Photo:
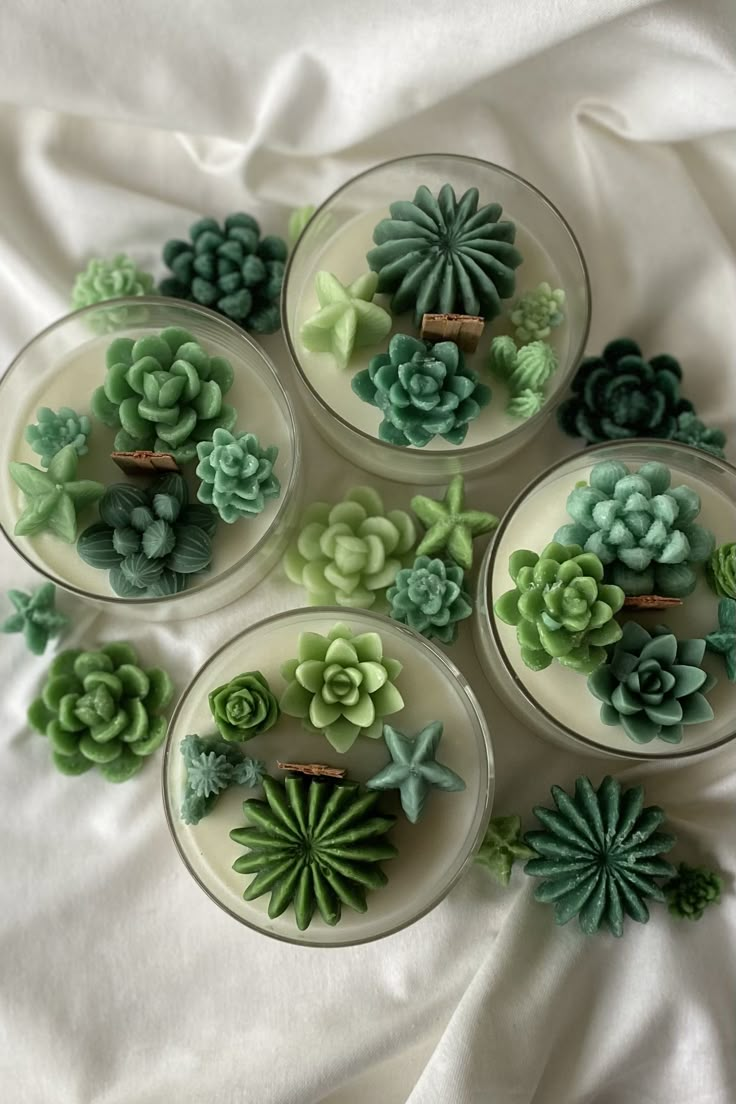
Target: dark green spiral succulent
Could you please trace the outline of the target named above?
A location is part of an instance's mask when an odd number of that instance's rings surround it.
[[[385,885],[387,878],[378,863],[396,856],[398,850],[382,837],[393,827],[396,817],[376,812],[379,794],[361,791],[357,783],[287,777],[283,784],[266,775],[262,780],[266,800],[251,799],[242,803],[248,826],[231,830],[230,838],[249,849],[247,854],[236,860],[232,867],[240,874],[257,874],[242,895],[248,902],[270,891],[269,918],[278,918],[292,903],[299,930],[306,930],[317,910],[326,924],[335,925],[340,919],[343,904],[360,913],[367,911],[366,891]]]
[[[583,932],[593,934],[604,926],[615,936],[622,936],[625,916],[643,924],[650,918],[645,898],[664,901],[664,893],[656,879],[674,876],[674,867],[660,856],[674,846],[675,836],[657,831],[666,814],[657,806],[643,807],[644,787],[638,786],[623,790],[618,781],[608,775],[596,791],[586,776],[576,779],[574,797],[555,785],[551,791],[556,810],[538,806],[533,810],[544,829],[527,833],[525,839],[538,855],[526,864],[525,873],[543,879],[533,894],[539,902],[554,903],[555,923],[564,924],[576,916]]]
[[[478,207],[479,191],[470,187],[458,200],[452,186],[445,183],[436,198],[424,184],[418,188],[412,201],[397,201],[390,205],[390,218],[383,219],[374,229],[373,237],[376,247],[367,254],[368,266],[379,275],[378,292],[392,293],[391,308],[396,315],[412,309],[417,327],[425,313],[455,313],[483,316],[490,320],[502,312],[501,300],[513,296],[515,289],[515,269],[522,263],[522,256],[514,246],[516,229],[513,221],[500,221],[502,207],[497,202]]]
[[[191,575],[204,571],[212,559],[212,538],[218,518],[213,508],[203,505],[189,505],[187,484],[180,475],[172,473],[159,478],[147,490],[128,483],[114,484],[108,487],[99,504],[101,521],[90,526],[78,537],[77,548],[80,557],[93,567],[109,571],[109,582],[115,593],[124,598],[167,597],[184,589]]]

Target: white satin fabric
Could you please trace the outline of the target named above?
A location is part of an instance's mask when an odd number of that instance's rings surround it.
[[[730,0],[568,0],[371,3],[222,0],[111,0],[4,0],[0,48],[0,355],[4,364],[33,333],[66,310],[72,278],[90,255],[126,251],[160,276],[159,246],[200,215],[253,210],[270,230],[283,232],[289,207],[321,198],[356,171],[402,153],[437,150],[469,153],[508,165],[539,185],[572,220],[589,262],[595,294],[591,351],[620,333],[634,336],[648,353],[673,352],[686,368],[685,390],[705,420],[735,433],[736,36]],[[478,868],[431,915],[395,938],[352,950],[304,950],[272,942],[239,926],[210,903],[179,863],[163,820],[157,763],[126,786],[108,786],[96,774],[68,780],[52,771],[45,741],[27,731],[23,715],[48,661],[28,656],[19,637],[0,639],[3,738],[0,942],[0,1099],[11,1104],[729,1104],[736,1100],[734,1053],[736,748],[674,767],[622,767],[561,752],[539,741],[508,716],[484,685],[467,629],[455,655],[481,698],[493,729],[498,777],[496,812],[523,812],[584,770],[597,783],[609,767],[626,783],[643,782],[681,837],[677,857],[716,865],[725,873],[725,900],[698,924],[674,924],[660,908],[647,926],[629,925],[624,939],[584,938],[573,924],[558,930],[520,871],[505,891]],[[130,625],[61,600],[76,621],[71,643],[131,636],[149,660],[168,665],[182,688],[207,655],[244,624],[299,603],[300,592],[274,573],[254,594],[194,624]],[[532,474],[573,448],[551,425],[543,440],[506,468],[470,485],[471,500],[499,513]],[[311,497],[332,496],[365,477],[331,454],[305,423]],[[3,585],[37,583],[7,546],[0,548]],[[266,343],[286,379],[291,371],[280,337]],[[407,502],[410,488],[384,486],[394,505]]]

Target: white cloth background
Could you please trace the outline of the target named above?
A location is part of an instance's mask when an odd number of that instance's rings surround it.
[[[0,46],[0,356],[4,364],[33,333],[65,311],[72,279],[90,255],[125,250],[160,275],[159,246],[199,215],[251,209],[270,230],[283,232],[289,207],[321,198],[355,172],[388,157],[418,151],[465,152],[506,164],[539,185],[569,215],[588,258],[595,293],[591,351],[620,333],[635,336],[649,354],[672,351],[686,367],[686,391],[705,420],[736,433],[736,366],[733,317],[736,298],[736,26],[730,0],[568,0],[371,3],[222,0],[72,0],[4,0]],[[518,871],[506,892],[475,869],[432,914],[404,933],[367,947],[330,952],[283,946],[243,929],[213,906],[185,872],[164,827],[157,763],[124,787],[107,786],[95,774],[71,781],[52,771],[45,742],[24,728],[24,711],[45,669],[14,636],[1,640],[3,768],[0,772],[0,1099],[11,1104],[666,1104],[728,1104],[736,1099],[734,1056],[736,748],[674,767],[623,767],[559,752],[526,732],[496,703],[484,682],[466,630],[455,655],[480,695],[493,729],[498,773],[496,812],[523,812],[584,770],[597,783],[610,765],[624,782],[643,781],[681,836],[677,857],[713,863],[725,872],[725,899],[699,925],[675,924],[659,909],[646,927],[630,924],[623,940],[584,938],[573,924],[559,930]],[[299,592],[274,573],[255,593],[195,624],[127,625],[78,606],[73,641],[130,636],[150,660],[169,665],[181,688],[212,649],[246,623],[298,603]],[[536,448],[470,488],[474,502],[499,513],[532,474],[573,447],[551,426]],[[312,497],[330,495],[364,477],[330,454],[305,423]],[[37,582],[5,545],[0,553],[3,586]],[[280,337],[266,342],[286,378],[291,372]],[[407,502],[409,488],[384,486],[394,505]]]

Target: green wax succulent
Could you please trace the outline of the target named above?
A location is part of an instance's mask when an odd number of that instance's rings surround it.
[[[669,743],[680,743],[684,726],[713,720],[713,710],[703,695],[715,685],[716,679],[705,672],[701,666],[705,650],[705,640],[679,640],[665,627],[657,627],[652,634],[635,622],[626,622],[620,641],[612,649],[608,661],[593,672],[588,681],[589,690],[602,702],[600,717],[605,725],[621,725],[630,739],[637,743],[647,743],[657,738]]]
[[[463,475],[456,475],[451,479],[443,499],[439,502],[419,494],[411,499],[411,508],[427,530],[417,549],[417,555],[435,556],[445,552],[465,571],[471,570],[473,559],[473,539],[495,529],[499,519],[493,514],[465,508],[465,492]]]
[[[56,587],[49,581],[29,593],[14,589],[8,590],[7,595],[16,610],[0,626],[0,631],[7,633],[23,632],[28,651],[36,655],[42,655],[50,640],[60,635],[68,625],[70,618],[55,609]]]
[[[173,274],[161,281],[160,290],[162,294],[199,303],[220,313],[254,334],[269,334],[278,331],[280,323],[279,303],[287,253],[286,243],[278,236],[262,236],[258,222],[246,213],[235,213],[226,217],[222,226],[212,218],[201,218],[190,227],[190,242],[173,238],[165,243],[162,259]]]
[[[216,428],[232,429],[237,415],[233,407],[222,400],[233,384],[233,368],[225,358],[217,356],[210,357],[187,331],[171,326],[157,335],[148,335],[135,340],[121,337],[112,342],[106,353],[107,371],[104,384],[93,393],[91,405],[93,414],[108,426],[117,429],[114,448],[119,451],[151,450],[171,454],[180,465],[195,459],[197,442],[211,439]]]
[[[30,444],[34,452],[39,454],[42,468],[48,468],[54,456],[68,445],[72,445],[79,457],[88,453],[87,440],[91,428],[89,418],[85,415],[79,415],[69,407],[62,407],[56,412],[46,407],[40,407],[36,413],[38,423],[27,426],[24,433],[25,440]]]
[[[74,444],[68,444],[53,456],[46,473],[26,463],[11,461],[9,465],[10,476],[25,496],[25,506],[15,526],[14,533],[19,536],[33,536],[45,530],[67,543],[74,543],[77,532],[77,514],[100,499],[105,490],[104,484],[90,480],[77,479],[78,455]]]
[[[189,504],[186,481],[179,474],[171,473],[161,477],[146,489],[127,483],[114,484],[108,487],[99,504],[100,521],[88,527],[79,537],[77,548],[80,557],[92,567],[109,571],[109,583],[115,593],[124,598],[160,598],[176,594],[186,587],[191,576],[206,570],[212,558],[212,539],[218,519],[210,507]]]
[[[380,494],[370,486],[359,486],[351,489],[340,503],[333,506],[323,502],[315,502],[304,513],[296,542],[288,548],[283,560],[286,573],[290,581],[307,588],[310,604],[368,609],[381,602],[416,541],[415,525],[409,515],[403,510],[386,511]]]
[[[684,597],[693,591],[697,580],[693,566],[707,561],[714,549],[714,535],[695,522],[701,507],[699,495],[687,485],[671,487],[671,472],[665,465],[657,462],[645,463],[635,473],[619,461],[603,461],[592,467],[588,485],[576,486],[567,498],[567,509],[574,522],[558,529],[554,540],[566,544],[579,544],[599,558],[606,569],[607,580],[621,587],[627,595],[656,595]]]
[[[309,221],[311,221],[316,209],[313,204],[307,204],[293,210],[289,217],[288,224],[287,237],[290,248],[294,247]]]
[[[706,635],[705,640],[706,647],[709,651],[721,655],[725,664],[728,681],[736,682],[736,600],[729,598],[722,598],[719,602],[718,608],[719,628]]]
[[[626,916],[640,923],[648,922],[647,897],[663,903],[665,895],[657,880],[675,875],[674,867],[660,856],[674,847],[675,837],[657,830],[666,816],[658,806],[643,806],[644,792],[640,785],[623,790],[618,781],[610,777],[604,778],[597,791],[586,777],[578,777],[572,797],[557,785],[551,791],[556,810],[538,806],[533,810],[543,829],[527,833],[524,840],[538,855],[526,864],[524,873],[542,879],[534,894],[537,901],[554,904],[555,922],[563,925],[576,916],[583,932],[591,935],[605,927],[616,937],[622,936]]]
[[[229,742],[245,741],[271,729],[279,718],[280,711],[277,699],[270,689],[267,679],[259,671],[242,673],[209,693],[208,700],[211,713],[222,738]]]
[[[165,738],[167,725],[161,712],[171,699],[174,687],[167,673],[159,668],[145,669],[140,666],[136,651],[128,642],[114,642],[103,646],[97,651],[66,650],[52,662],[40,697],[29,706],[28,719],[32,727],[49,739],[54,763],[61,772],[70,775],[82,774],[96,765],[108,782],[124,781],[136,774]]]
[[[424,556],[418,556],[411,567],[400,570],[393,585],[387,592],[392,618],[431,639],[436,639],[447,645],[453,644],[457,638],[460,621],[470,616],[472,612],[472,600],[464,585],[464,571],[459,565]]]
[[[684,411],[677,416],[676,426],[671,435],[672,439],[710,453],[722,459],[726,456],[724,450],[727,439],[725,433],[719,429],[708,427],[691,411]]]
[[[663,886],[669,911],[674,917],[696,921],[701,918],[706,908],[720,901],[722,879],[714,872],[702,867],[693,867],[683,862],[679,864],[676,875]]]
[[[376,247],[367,254],[368,266],[379,275],[378,291],[392,294],[391,307],[394,314],[413,310],[415,326],[420,327],[424,313],[456,313],[482,316],[491,321],[502,311],[501,300],[513,296],[515,289],[515,269],[522,263],[522,256],[514,246],[516,228],[512,221],[501,221],[502,207],[498,202],[479,207],[479,191],[471,187],[458,199],[451,185],[446,182],[435,197],[424,184],[417,189],[413,201],[397,201],[390,205],[390,217],[379,222],[372,233]]]
[[[535,289],[520,297],[510,314],[510,321],[515,329],[517,340],[522,344],[539,341],[550,336],[552,329],[561,325],[564,320],[563,306],[566,297],[563,289],[552,289],[549,283],[541,282]]]
[[[493,878],[504,886],[510,882],[514,861],[534,858],[536,853],[523,842],[520,816],[499,816],[491,819],[483,840],[474,860],[486,868]]]
[[[720,597],[728,597],[736,600],[736,542],[727,542],[714,549],[706,565],[706,575],[712,590]]]
[[[392,315],[373,301],[378,281],[375,273],[364,274],[349,285],[343,285],[331,272],[317,272],[315,282],[320,310],[304,322],[300,334],[304,347],[313,352],[331,353],[339,369],[347,368],[355,349],[378,344],[388,335],[392,327]]]
[[[432,345],[409,335],[395,333],[390,341],[388,351],[372,358],[367,369],[359,372],[352,379],[352,389],[361,399],[378,408],[384,414],[377,433],[380,439],[394,445],[424,447],[437,435],[455,446],[465,441],[469,424],[490,401],[491,392],[465,364],[462,353],[456,344],[446,341]]]
[[[197,454],[199,461],[196,472],[201,481],[197,494],[202,503],[213,505],[224,522],[230,524],[242,518],[257,516],[263,511],[268,500],[278,498],[281,492],[281,485],[273,470],[279,451],[276,446],[261,448],[258,438],[254,434],[246,432],[231,432],[223,427],[214,430],[212,440],[198,443]]]
[[[308,730],[323,733],[337,752],[347,752],[360,734],[378,740],[382,734],[382,718],[402,709],[405,702],[393,683],[403,668],[398,661],[384,655],[382,639],[378,633],[370,632],[354,635],[346,625],[339,623],[325,636],[310,632],[300,633],[297,658],[284,664],[280,670],[288,685],[279,702],[283,714],[300,718]]]
[[[291,903],[299,930],[308,929],[316,910],[326,924],[333,926],[340,921],[343,905],[361,914],[367,910],[366,891],[384,886],[387,879],[379,863],[395,857],[397,849],[383,838],[395,823],[395,817],[377,813],[378,794],[362,792],[356,783],[286,777],[283,784],[266,775],[262,782],[266,800],[249,799],[242,806],[248,826],[231,830],[230,837],[249,850],[232,864],[238,874],[256,874],[242,895],[248,902],[270,891],[268,914],[271,920],[283,914]]]
[[[186,824],[195,825],[212,811],[221,793],[233,784],[254,788],[259,787],[266,772],[266,762],[244,755],[237,745],[217,738],[203,738],[191,733],[180,742],[179,749],[184,761],[186,778],[180,816]]]
[[[109,259],[96,257],[91,259],[85,269],[77,275],[73,286],[71,300],[72,309],[76,310],[120,297],[137,297],[155,294],[153,276],[137,267],[134,261],[121,252]],[[111,308],[94,313],[92,327],[99,332],[113,331],[126,324],[134,324],[143,309],[134,311],[129,306]]]
[[[556,660],[563,665],[584,674],[589,674],[606,660],[606,647],[620,639],[622,631],[614,616],[623,606],[625,592],[618,586],[605,584],[603,565],[594,553],[584,553],[580,545],[562,545],[552,542],[539,555],[529,550],[518,550],[510,556],[509,570],[516,588],[501,596],[494,604],[495,613],[504,622],[516,627],[523,663],[533,671],[543,670]]]
[[[505,383],[509,394],[506,410],[510,416],[526,418],[536,414],[543,406],[546,396],[546,385],[559,366],[557,355],[550,345],[541,340],[536,340],[517,348],[512,338],[508,336],[499,336],[492,339],[489,362],[490,371]]]
[[[436,756],[443,731],[443,724],[437,720],[424,727],[415,738],[408,737],[386,723],[383,728],[384,741],[391,757],[391,762],[365,783],[368,790],[398,790],[403,811],[410,822],[415,824],[421,817],[432,789],[456,792],[466,789],[464,780],[451,769],[437,761]]]

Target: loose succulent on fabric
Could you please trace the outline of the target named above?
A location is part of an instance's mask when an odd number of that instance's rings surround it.
[[[636,622],[626,622],[620,641],[611,650],[608,661],[591,674],[588,680],[588,688],[602,703],[600,717],[603,724],[622,726],[628,737],[637,743],[648,743],[657,738],[670,743],[680,743],[683,736],[683,726],[701,723],[713,719],[713,710],[704,696],[717,680],[701,668],[706,642],[698,639],[678,640],[667,628],[659,626],[651,634]]]
[[[558,368],[559,364],[556,353],[546,341],[536,340],[517,348],[512,338],[508,336],[498,336],[492,340],[489,358],[490,371],[505,383],[509,396],[505,412],[514,417],[527,418],[539,412],[546,399],[546,384]]]
[[[446,645],[451,645],[456,641],[460,622],[472,614],[472,600],[465,588],[465,578],[463,570],[459,565],[426,556],[418,556],[411,567],[402,569],[398,572],[394,583],[387,592],[391,617],[431,639],[436,639]]]
[[[379,275],[378,292],[392,294],[391,309],[396,315],[413,309],[415,326],[419,327],[424,313],[457,313],[494,319],[502,310],[502,300],[511,297],[515,290],[515,269],[522,263],[522,256],[514,246],[516,229],[513,221],[500,221],[502,207],[498,202],[478,207],[479,191],[470,187],[458,200],[451,184],[443,184],[436,199],[425,185],[418,187],[413,201],[397,201],[390,205],[390,217],[379,222],[372,233],[376,247],[367,253],[368,266]]]
[[[195,825],[211,812],[221,793],[231,785],[243,785],[253,789],[259,786],[266,772],[266,765],[264,761],[245,756],[235,744],[215,738],[202,739],[196,734],[185,736],[178,747],[184,761],[186,777],[180,815],[185,824]]]
[[[198,464],[195,472],[201,481],[197,494],[201,502],[214,506],[222,520],[230,524],[242,518],[257,516],[265,509],[266,502],[279,497],[281,490],[280,482],[273,470],[279,451],[277,446],[262,448],[257,437],[249,432],[232,432],[224,428],[217,428],[211,440],[197,443]]]
[[[77,533],[77,514],[100,499],[106,490],[103,484],[92,480],[81,480],[77,478],[78,454],[73,444],[68,444],[53,456],[45,472],[26,463],[11,461],[9,465],[10,476],[23,493],[25,500],[24,508],[14,528],[15,536],[33,536],[46,530],[66,543],[74,543]]]
[[[383,737],[392,761],[365,783],[367,790],[398,790],[403,811],[409,821],[414,824],[422,817],[431,791],[435,789],[451,792],[465,791],[465,782],[457,773],[437,761],[436,755],[443,732],[443,722],[435,721],[427,725],[412,739],[387,724],[383,725]]]
[[[331,272],[319,271],[314,279],[320,309],[303,324],[300,333],[301,341],[306,349],[313,352],[331,354],[340,369],[347,368],[355,349],[376,345],[389,335],[392,325],[392,315],[373,301],[379,278],[373,273],[363,275],[348,285],[343,285]]]
[[[191,242],[175,239],[167,241],[163,251],[163,261],[173,274],[161,281],[160,290],[162,294],[199,303],[220,313],[254,334],[269,334],[278,331],[280,323],[279,303],[287,253],[286,243],[277,236],[261,237],[260,227],[255,219],[243,212],[227,216],[222,226],[213,218],[201,218],[189,228]]]
[[[719,628],[704,636],[707,650],[722,656],[725,665],[727,678],[732,682],[736,682],[736,600],[729,598],[722,598],[719,602],[718,608]]]
[[[687,485],[671,487],[671,472],[659,462],[648,462],[634,472],[620,462],[604,461],[592,467],[588,485],[576,486],[567,499],[567,509],[574,522],[558,529],[554,539],[559,542],[579,544],[599,557],[606,570],[606,578],[623,589],[627,595],[656,594],[664,596],[685,597],[695,588],[697,578],[692,566],[708,560],[714,548],[713,534],[695,522],[701,507],[699,495]]]
[[[41,467],[48,469],[53,457],[68,445],[72,445],[78,456],[86,455],[88,451],[87,440],[91,430],[90,419],[85,415],[79,415],[73,410],[67,407],[62,407],[56,412],[47,407],[41,407],[35,412],[39,423],[29,425],[25,428],[24,437],[35,453],[40,456]]]
[[[722,888],[722,880],[716,873],[706,868],[690,866],[682,861],[678,866],[676,875],[663,886],[666,901],[670,913],[680,919],[696,921],[701,918],[706,908],[719,902]]]
[[[220,734],[225,741],[232,742],[246,741],[271,729],[278,720],[280,713],[279,704],[262,672],[254,671],[241,674],[211,691],[208,696],[209,707]]]
[[[292,250],[301,235],[309,221],[311,221],[316,209],[313,204],[307,204],[293,210],[289,216],[287,234],[288,245]]]
[[[433,345],[404,334],[395,334],[390,340],[388,352],[372,358],[367,369],[359,372],[352,378],[352,389],[360,398],[381,410],[383,418],[378,431],[379,439],[395,445],[425,447],[436,435],[457,446],[465,440],[469,423],[475,419],[491,399],[491,390],[479,382],[476,374],[465,366],[463,354],[453,342],[445,341]]]
[[[112,342],[106,353],[107,370],[104,384],[93,392],[91,407],[93,414],[105,424],[116,429],[115,446],[116,451],[150,450],[171,454],[180,465],[195,459],[197,442],[211,439],[216,428],[232,429],[237,415],[233,407],[222,400],[233,384],[233,368],[225,358],[217,356],[210,357],[187,331],[170,326],[158,335],[147,335],[136,340],[120,337]]]
[[[675,429],[671,436],[672,440],[680,442],[702,450],[722,459],[726,456],[724,450],[727,441],[726,434],[721,430],[705,426],[693,411],[685,411],[677,416]]]
[[[493,514],[477,510],[466,510],[464,480],[462,475],[456,475],[451,480],[441,502],[422,495],[414,496],[411,501],[411,508],[427,530],[416,550],[418,555],[434,556],[444,552],[466,571],[471,570],[473,558],[473,539],[495,529],[499,519]]]
[[[557,810],[536,806],[533,812],[542,825],[542,830],[528,832],[524,840],[538,854],[525,865],[525,874],[543,879],[535,889],[535,900],[554,904],[555,923],[564,924],[576,916],[583,932],[592,935],[603,927],[619,938],[622,934],[626,916],[641,924],[648,921],[647,897],[663,903],[665,895],[656,879],[673,877],[675,868],[660,856],[674,847],[675,837],[657,830],[666,816],[660,807],[643,805],[644,791],[640,785],[623,790],[619,781],[607,776],[596,791],[586,776],[576,779],[574,797],[556,785],[550,790]]]
[[[81,558],[92,567],[109,571],[109,583],[114,592],[124,598],[143,598],[166,597],[177,593],[186,587],[191,576],[206,569],[212,558],[212,539],[218,520],[210,507],[189,504],[187,484],[180,474],[172,473],[161,477],[146,489],[129,483],[112,484],[108,487],[99,503],[100,520],[83,531],[77,543],[77,550]]]
[[[481,845],[475,856],[475,861],[486,868],[493,878],[502,885],[507,886],[510,880],[514,863],[521,860],[527,860],[535,857],[536,853],[523,842],[520,815],[492,817],[490,821]]]
[[[136,651],[128,642],[115,642],[104,645],[97,651],[66,650],[52,661],[41,695],[28,707],[29,724],[50,741],[54,765],[63,773],[70,775],[82,774],[96,765],[107,781],[124,782],[140,770],[146,758],[156,750],[165,738],[167,723],[161,712],[172,698],[173,686],[167,673],[160,668],[146,669],[140,666]]]
[[[372,487],[360,486],[351,489],[341,502],[331,507],[328,503],[318,502],[311,505],[302,516],[297,540],[287,550],[283,562],[286,573],[291,582],[306,587],[310,604],[331,605],[368,609],[383,602],[387,588],[392,584],[416,541],[416,529],[410,516],[403,510],[386,511],[380,494]]]
[[[242,895],[248,902],[270,891],[269,918],[276,919],[292,904],[299,931],[308,928],[316,911],[330,927],[338,923],[344,905],[360,913],[366,912],[366,891],[384,886],[387,879],[379,863],[397,856],[397,849],[383,838],[395,823],[396,817],[377,813],[378,793],[363,792],[356,783],[286,777],[283,784],[266,775],[262,782],[266,800],[249,799],[242,804],[247,826],[230,831],[230,837],[249,851],[232,864],[238,874],[256,874]]]
[[[55,609],[56,587],[49,581],[29,593],[15,589],[8,590],[7,595],[16,610],[0,626],[0,631],[7,633],[23,633],[28,650],[35,655],[43,654],[50,640],[60,635],[69,624],[69,617]]]
[[[638,437],[672,438],[678,428],[678,419],[681,414],[693,412],[692,404],[679,396],[682,373],[679,363],[669,355],[656,356],[648,362],[643,358],[639,346],[630,338],[621,338],[607,344],[602,355],[584,359],[572,383],[572,395],[558,407],[557,415],[560,428],[570,436],[583,438],[589,443]]]
[[[535,289],[520,297],[510,314],[510,321],[515,330],[516,338],[520,344],[540,341],[550,336],[552,329],[558,327],[563,323],[565,316],[562,308],[566,298],[564,290],[558,288],[553,290],[548,282],[541,282]]]
[[[712,551],[706,565],[706,577],[711,588],[717,596],[736,599],[736,541],[721,544]]]
[[[120,297],[137,297],[155,294],[153,276],[137,267],[134,261],[121,252],[110,259],[92,258],[85,269],[76,276],[72,291],[71,304],[73,311]],[[93,328],[99,332],[113,331],[126,324],[134,324],[139,313],[126,306],[121,306],[94,313],[92,320]]]
[[[555,661],[580,673],[589,674],[606,661],[606,648],[621,638],[622,629],[613,616],[622,608],[625,595],[620,587],[604,583],[603,565],[595,553],[584,553],[579,545],[563,545],[552,542],[539,554],[526,550],[515,551],[510,557],[509,571],[516,587],[502,595],[494,604],[494,612],[503,622],[516,627],[522,662],[533,671],[541,671]]]
[[[300,718],[308,731],[322,732],[337,752],[347,752],[360,734],[378,740],[383,730],[383,718],[401,710],[405,702],[394,684],[402,668],[401,662],[384,655],[382,639],[378,633],[370,632],[354,635],[346,625],[338,623],[326,636],[306,631],[299,636],[298,657],[282,665],[281,672],[288,684],[279,704],[283,713]]]

